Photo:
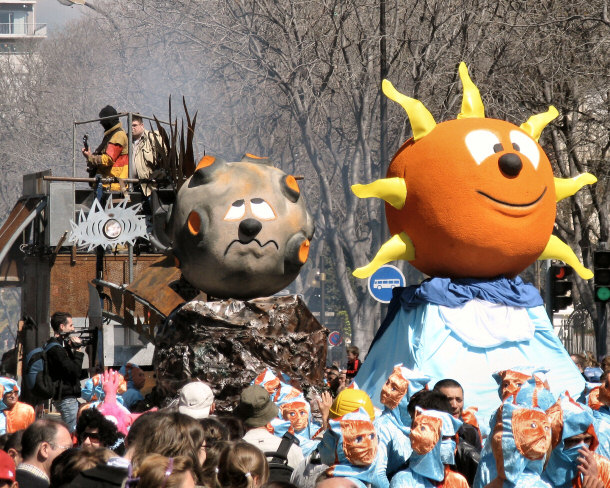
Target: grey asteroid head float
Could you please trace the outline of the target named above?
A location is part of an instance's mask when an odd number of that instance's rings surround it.
[[[244,300],[272,295],[285,287],[295,279],[307,259],[314,226],[296,179],[267,163],[265,159],[246,155],[240,162],[229,162],[210,156],[202,158],[193,174],[180,188],[173,211],[171,227],[174,254],[178,261],[184,278],[193,286],[216,298],[235,298]]]

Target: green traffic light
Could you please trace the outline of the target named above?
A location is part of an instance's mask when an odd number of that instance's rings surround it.
[[[604,302],[609,300],[610,298],[610,288],[606,287],[601,287],[597,289],[596,294],[599,300]]]

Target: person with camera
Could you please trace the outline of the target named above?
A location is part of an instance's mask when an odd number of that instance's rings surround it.
[[[61,415],[62,420],[68,425],[70,432],[75,431],[78,407],[77,398],[81,395],[80,380],[81,372],[84,355],[83,348],[80,338],[75,336],[70,336],[74,331],[72,316],[66,312],[55,312],[51,317],[51,326],[55,335],[48,342],[58,342],[62,347],[53,347],[48,349],[47,356],[48,371],[51,378],[57,385],[53,397],[53,405]]]

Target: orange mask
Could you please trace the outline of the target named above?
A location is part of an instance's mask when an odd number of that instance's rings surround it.
[[[263,384],[262,385],[270,395],[275,393],[275,392],[280,386],[280,382],[279,378],[276,377],[271,380]],[[264,372],[256,378],[255,383],[256,384],[261,385],[261,384],[264,379]],[[262,378],[260,377],[263,376]]]
[[[543,458],[548,451],[551,444],[551,429],[550,422],[544,412],[527,409],[516,410],[513,415],[512,428],[516,446],[520,453],[529,460],[538,460]]]
[[[396,408],[404,396],[408,389],[409,381],[402,376],[400,367],[395,367],[393,372],[388,378],[381,391],[380,398],[381,403],[390,409]]]
[[[558,445],[561,440],[563,427],[563,413],[560,402],[559,400],[545,411],[550,422],[551,430],[551,448],[554,449]]]
[[[610,388],[608,388],[608,381],[607,381],[599,387],[599,393],[598,400],[602,403],[607,406],[610,406]]]
[[[423,455],[431,451],[439,441],[441,434],[442,420],[436,417],[428,416],[424,414],[416,414],[412,424],[410,438],[412,447],[414,451],[421,455]]]
[[[531,376],[526,374],[510,370],[506,370],[498,373],[502,381],[500,388],[502,401],[510,396],[515,394],[519,391],[521,387]]]
[[[343,450],[347,459],[352,465],[365,467],[371,465],[376,458],[378,446],[378,442],[375,430],[372,422],[361,420],[341,420],[340,422],[343,439]]]
[[[292,402],[281,405],[282,417],[290,422],[295,432],[299,432],[305,429],[307,426],[309,418],[309,412],[307,406],[304,402]]]

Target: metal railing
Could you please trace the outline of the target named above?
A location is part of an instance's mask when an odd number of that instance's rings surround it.
[[[17,23],[13,22],[11,23],[0,23],[0,35],[30,36],[37,36],[35,35],[46,36],[46,24],[22,23]]]

